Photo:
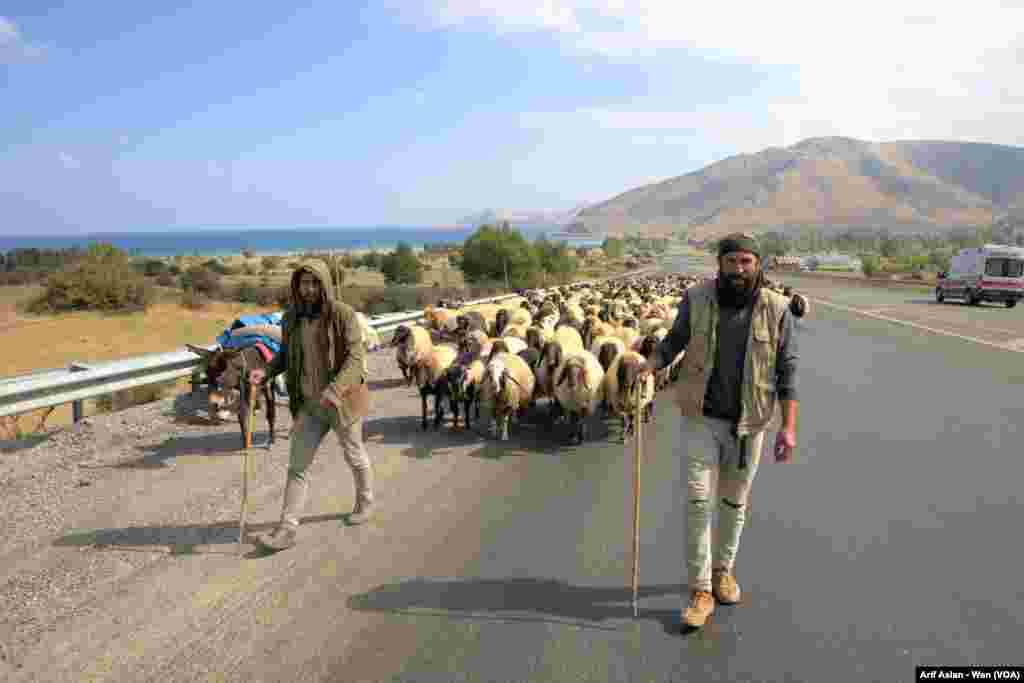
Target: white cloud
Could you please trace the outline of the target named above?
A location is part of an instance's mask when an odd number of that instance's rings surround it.
[[[27,42],[21,34],[14,22],[4,16],[0,16],[0,64],[36,59],[40,58],[46,53],[41,45]]]
[[[743,2],[683,3],[676,0],[456,0],[420,0],[416,17],[434,27],[455,30],[491,32],[502,36],[523,31],[551,33],[582,58],[596,54],[617,60],[675,60],[680,49],[713,60],[787,69],[797,74],[799,97],[759,95],[758,114],[772,118],[755,141],[759,147],[788,144],[814,135],[839,134],[867,139],[920,138],[962,139],[1024,145],[1024,130],[1018,124],[1024,108],[1019,82],[1024,54],[1024,6],[989,0],[961,3],[908,0],[898,3],[876,0],[841,6],[816,0],[797,0],[785,3]],[[690,127],[695,117],[685,112],[621,112],[597,114],[597,123],[613,129]],[[735,118],[731,105],[695,116],[706,124],[714,118]]]

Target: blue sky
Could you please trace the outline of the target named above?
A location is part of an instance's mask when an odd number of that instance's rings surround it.
[[[485,208],[564,209],[690,171],[727,156],[795,143],[806,137],[837,134],[873,140],[929,138],[1024,144],[1024,90],[1020,89],[1023,11],[1000,2],[948,5],[932,2],[860,3],[855,8],[805,1],[778,4],[722,2],[698,8],[673,0],[485,0],[340,2],[272,3],[54,3],[17,0],[0,5],[0,233],[19,233],[250,226],[439,225]]]

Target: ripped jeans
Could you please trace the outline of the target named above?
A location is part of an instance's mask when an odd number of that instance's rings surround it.
[[[687,451],[687,485],[688,493],[686,530],[688,582],[690,589],[710,591],[712,566],[732,572],[746,516],[747,502],[751,485],[757,470],[765,438],[765,431],[750,436],[750,455],[745,469],[739,469],[739,441],[732,433],[732,422],[715,418],[702,417],[698,418],[683,418],[682,435]],[[711,524],[717,497],[718,527],[712,557]],[[717,491],[712,491],[712,474],[717,475]]]

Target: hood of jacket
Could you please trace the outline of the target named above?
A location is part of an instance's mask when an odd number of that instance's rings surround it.
[[[299,284],[301,276],[305,271],[311,273],[320,281],[322,295],[321,308],[323,313],[331,313],[337,293],[334,286],[329,269],[326,263],[319,259],[305,259],[293,273],[290,282],[290,305],[295,310],[302,310],[302,300],[299,293]]]

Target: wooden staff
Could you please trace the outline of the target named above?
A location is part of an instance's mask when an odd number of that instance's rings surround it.
[[[249,460],[249,452],[251,444],[254,425],[255,400],[256,390],[246,377],[244,381],[245,395],[248,399],[246,429],[243,437],[243,475],[240,520],[240,530],[238,543],[239,553],[243,553],[243,543],[245,535],[247,516]]]
[[[639,519],[640,497],[640,469],[642,437],[643,412],[641,402],[643,382],[638,382],[633,421],[635,443],[633,477],[633,540],[632,567],[632,602],[634,618],[638,617],[639,551]]]

